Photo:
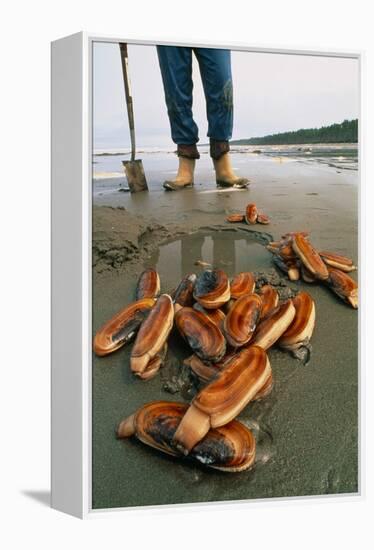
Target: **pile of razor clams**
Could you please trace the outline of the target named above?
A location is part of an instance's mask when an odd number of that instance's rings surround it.
[[[286,274],[291,281],[296,281],[300,279],[307,283],[313,283],[322,282],[344,301],[356,309],[358,308],[358,283],[347,274],[357,269],[351,258],[333,252],[318,250],[314,247],[307,232],[291,232],[282,236],[281,241],[271,242],[267,245],[267,249],[273,253],[273,262],[282,272]]]
[[[117,431],[118,439],[133,436],[145,444],[174,457],[187,458],[211,468],[227,472],[238,472],[250,469],[254,465],[256,453],[256,440],[251,431],[236,418],[248,403],[266,398],[273,389],[273,376],[267,350],[275,345],[296,355],[303,348],[308,347],[315,325],[315,305],[311,295],[301,290],[294,298],[281,301],[277,289],[268,283],[256,290],[256,279],[252,272],[240,272],[230,280],[222,269],[206,269],[199,274],[187,274],[171,294],[161,294],[160,277],[155,269],[149,268],[140,275],[136,290],[136,300],[122,309],[99,330],[94,339],[94,352],[99,356],[105,356],[134,341],[129,365],[134,375],[145,381],[155,377],[167,358],[169,334],[176,329],[192,352],[184,361],[202,388],[189,404],[177,402],[161,401],[147,403],[119,424]],[[273,253],[274,263],[294,281],[300,278],[307,282],[322,281],[354,308],[358,308],[357,285],[346,273],[356,268],[351,259],[329,252],[315,251],[306,232],[292,232],[283,236],[280,241],[270,243],[267,248]],[[245,217],[246,223],[257,223],[259,215],[254,205],[248,205]]]

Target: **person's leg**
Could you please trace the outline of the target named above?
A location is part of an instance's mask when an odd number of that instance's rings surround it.
[[[193,48],[198,61],[206,100],[208,124],[208,137],[214,141],[221,142],[227,146],[232,134],[233,122],[233,95],[231,67],[231,58],[229,50],[206,48]]]
[[[180,189],[192,185],[194,177],[195,159],[200,158],[196,145],[198,141],[198,128],[193,119],[192,110],[192,92],[193,88],[192,73],[192,49],[185,47],[157,46],[157,51],[164,89],[166,105],[170,123],[172,140],[177,144],[177,151],[179,159],[179,168],[175,179],[164,182],[164,187],[169,190]]]
[[[233,90],[231,68],[231,54],[229,50],[206,48],[193,48],[198,61],[207,105],[208,133],[210,140],[210,153],[215,167],[217,184],[223,186],[230,186],[245,187],[248,183],[247,178],[240,178],[235,175],[231,163],[229,152],[229,141],[232,135],[233,121]]]

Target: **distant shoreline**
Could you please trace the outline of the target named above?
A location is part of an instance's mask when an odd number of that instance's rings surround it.
[[[358,143],[358,118],[351,120],[345,120],[342,122],[316,128],[298,129],[300,130],[282,132],[261,137],[245,138],[231,142],[233,145],[286,145],[322,143]]]
[[[275,141],[271,142],[267,141],[263,141],[264,138],[259,138],[259,140],[248,138],[250,139],[236,140],[230,141],[230,145],[292,145],[328,145],[326,144],[334,145],[347,143],[348,144],[358,144],[358,140],[352,141],[353,140],[329,141],[323,141],[319,140],[315,141],[308,140],[302,141],[289,142],[283,141]],[[201,144],[204,145],[209,145],[207,144]]]

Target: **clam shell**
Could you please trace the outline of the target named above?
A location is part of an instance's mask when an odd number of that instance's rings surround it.
[[[100,356],[104,356],[118,349],[135,338],[135,336],[141,324],[147,316],[155,303],[155,300],[150,298],[144,298],[128,305],[121,310],[101,327],[94,337],[93,348],[95,353]]]
[[[258,213],[256,222],[260,224],[264,224],[266,225],[270,223],[270,217],[263,213]]]
[[[167,355],[168,347],[167,343],[165,343],[162,349],[156,355],[147,365],[145,371],[138,373],[139,378],[143,380],[147,380],[151,379],[156,375],[160,368],[163,364],[165,360]]]
[[[252,339],[251,343],[264,349],[265,350],[271,347],[282,335],[290,325],[294,318],[296,312],[292,300],[290,299],[280,305],[262,321],[259,324]]]
[[[215,309],[219,308],[228,301],[230,300],[230,287],[228,278],[226,274],[223,270],[217,269],[215,270],[205,270],[197,277],[193,295],[196,301],[198,301],[205,309]]]
[[[278,341],[278,345],[283,348],[290,350],[295,350],[309,342],[313,333],[315,322],[315,305],[311,296],[306,292],[300,292],[292,301],[295,308],[295,315],[292,322],[283,334]]]
[[[183,364],[189,367],[199,380],[199,381],[204,383],[209,382],[215,378],[221,369],[219,366],[221,362],[215,363],[211,363],[202,361],[196,354],[194,354],[184,360]]]
[[[292,232],[288,232],[281,236],[281,238],[285,240],[294,238],[296,235],[300,235],[306,238],[310,237],[309,236],[309,232],[305,231],[301,231],[297,232],[291,231]]]
[[[256,205],[253,203],[249,203],[246,208],[245,219],[246,223],[252,225],[250,224],[255,224],[257,220],[258,213]]]
[[[287,273],[290,281],[298,281],[300,278],[300,270],[297,262],[291,261],[290,260],[287,264],[288,269]]]
[[[301,263],[300,270],[301,276],[304,282],[309,283],[315,283],[316,281],[316,279],[312,273],[302,264]]]
[[[226,316],[224,312],[222,310],[218,309],[212,309],[208,310],[202,307],[200,303],[195,303],[193,307],[194,309],[203,313],[208,316],[213,323],[217,325],[220,329],[222,328],[222,324]]]
[[[199,381],[204,384],[212,382],[229,363],[237,353],[231,352],[224,356],[224,357],[219,363],[209,363],[203,362],[200,358],[195,355],[193,355],[184,360],[184,365],[188,366],[197,377]],[[273,375],[270,373],[263,386],[259,390],[253,398],[252,401],[258,401],[263,399],[271,393],[273,386]]]
[[[233,347],[241,347],[249,342],[253,334],[261,314],[262,302],[260,297],[256,294],[250,294],[252,295],[240,297],[232,307],[227,315],[223,324],[223,331],[228,343]]]
[[[194,301],[193,292],[197,277],[196,274],[192,273],[187,275],[183,278],[174,292],[173,291],[172,298],[174,302],[182,307],[189,307],[193,305]]]
[[[267,397],[272,391],[274,384],[273,376],[271,372],[264,384],[256,394],[253,398],[252,401],[260,401]]]
[[[271,372],[271,367],[265,351],[257,346],[251,346],[242,350],[230,360],[216,378],[197,394],[182,420],[175,434],[174,439],[178,448],[186,454],[204,437],[211,427],[215,428],[226,424],[235,418],[264,385]]]
[[[142,272],[138,280],[136,291],[136,300],[139,300],[143,298],[157,298],[160,293],[160,280],[159,275],[156,270],[152,268],[148,268]]]
[[[319,254],[323,260],[327,265],[345,272],[350,272],[355,270],[358,268],[353,264],[353,260],[345,256],[330,252],[324,251],[319,251]]]
[[[348,303],[354,308],[357,309],[358,307],[358,287],[357,282],[352,279],[348,274],[344,272],[334,268],[328,268],[329,277],[327,281],[326,280],[328,286],[341,298]]]
[[[276,289],[270,285],[263,285],[259,292],[262,302],[262,307],[261,312],[260,319],[264,319],[274,308],[276,308],[279,302],[279,295]]]
[[[230,282],[230,289],[231,297],[236,299],[249,294],[253,294],[255,287],[255,279],[254,275],[250,272],[241,272],[233,277]]]
[[[246,217],[242,214],[238,213],[233,213],[235,214],[231,214],[226,217],[226,221],[230,222],[231,223],[237,223],[244,222],[245,218]]]
[[[286,262],[289,260],[293,260],[297,259],[297,256],[294,251],[291,243],[286,243],[288,244],[284,244],[279,247],[279,251],[278,253],[281,258]]]
[[[200,382],[206,383],[212,381],[226,365],[234,356],[235,352],[231,351],[231,352],[225,354],[223,358],[219,362],[213,363],[209,362],[205,362],[196,355],[194,354],[184,360],[184,365],[188,366],[198,378]]]
[[[294,236],[292,241],[292,245],[293,249],[296,254],[311,273],[318,279],[325,280],[328,278],[329,274],[326,266],[322,259],[318,253],[313,247],[306,237],[305,237],[300,233]]]
[[[254,464],[256,446],[255,439],[251,431],[238,421],[234,420],[225,426],[209,430],[205,436],[191,451],[187,458],[206,466],[228,472],[237,472],[249,469]],[[135,435],[140,441],[151,447],[174,457],[182,456],[176,447],[173,437],[183,417],[188,409],[188,405],[174,402],[160,401],[146,404],[134,414],[120,423],[117,432],[119,438]]]
[[[223,334],[215,323],[205,314],[192,308],[185,307],[179,310],[175,316],[175,322],[180,334],[184,337],[195,354],[205,361],[218,362],[224,356],[226,349],[226,343]]]
[[[256,441],[252,433],[248,428],[238,421],[233,420],[226,425],[210,429],[206,436],[192,449],[189,456],[204,465],[226,472],[239,472],[247,470],[253,466],[255,459],[256,445]]]
[[[143,323],[137,335],[135,343],[132,350],[130,362],[131,370],[136,374],[140,376],[144,373],[149,363],[162,349],[166,341],[173,326],[174,312],[173,304],[170,296],[166,294],[162,294],[158,299],[155,305],[145,321]]]

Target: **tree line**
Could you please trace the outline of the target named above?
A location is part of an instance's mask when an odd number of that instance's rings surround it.
[[[258,145],[287,144],[322,143],[356,143],[358,140],[358,119],[352,120],[344,120],[343,122],[317,128],[301,129],[296,131],[292,131],[269,135],[262,137],[256,137],[237,140],[230,142],[235,145],[247,145],[251,144]]]

